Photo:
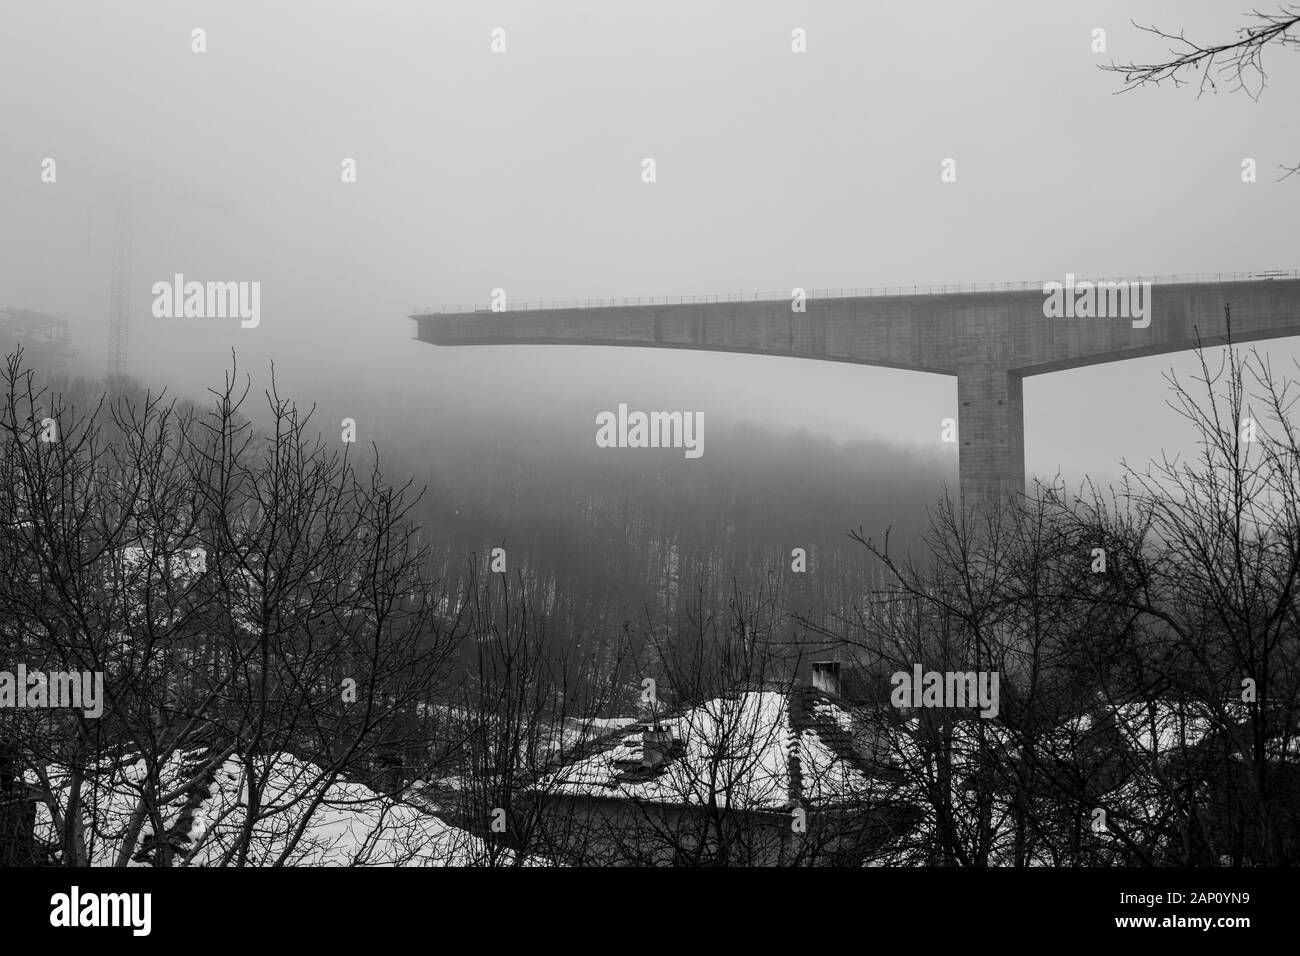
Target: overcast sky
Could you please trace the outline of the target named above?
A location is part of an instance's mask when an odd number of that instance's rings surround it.
[[[130,372],[192,393],[219,380],[232,346],[249,369],[274,361],[287,389],[304,400],[330,378],[446,416],[475,401],[532,428],[593,427],[556,418],[564,408],[614,408],[622,400],[807,429],[843,440],[879,436],[917,444],[937,443],[940,419],[956,412],[956,379],[828,363],[676,351],[564,348],[440,349],[412,341],[412,306],[486,302],[494,286],[521,300],[819,288],[1298,268],[1300,179],[1276,182],[1278,164],[1300,160],[1300,55],[1278,49],[1265,56],[1271,84],[1257,103],[1242,94],[1146,89],[1124,94],[1098,63],[1155,57],[1166,47],[1132,27],[1130,17],[1199,38],[1222,39],[1243,23],[1248,3],[847,2],[610,2],[145,2],[4,3],[0,40],[0,305],[54,313],[71,323],[79,370],[98,375],[105,368],[114,195],[130,192],[135,216]],[[1034,378],[1026,382],[1027,459],[1031,472],[1112,473],[1121,456],[1140,462],[1187,437],[1164,404],[1163,368],[1188,368],[1189,356],[1166,356]],[[153,318],[149,286],[178,272],[194,279],[261,281],[262,324]],[[1240,182],[1242,157],[1258,160],[1259,182]],[[958,160],[958,183],[939,182],[944,157]],[[807,54],[790,52],[793,28],[807,30]],[[1090,52],[1094,27],[1107,30],[1107,54]],[[657,183],[641,182],[641,158],[656,159]],[[40,182],[43,158],[57,160],[57,183]],[[490,52],[492,28],[506,30],[507,53]],[[341,183],[340,163],[355,158],[357,183]],[[1300,350],[1290,342],[1267,346],[1288,363]],[[193,28],[206,29],[206,53],[191,52]]]

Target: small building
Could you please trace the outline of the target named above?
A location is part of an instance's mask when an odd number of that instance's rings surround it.
[[[553,852],[562,861],[584,865],[857,865],[906,828],[915,813],[897,797],[899,776],[878,750],[880,714],[848,703],[830,692],[832,675],[823,670],[817,687],[748,690],[700,702],[654,720],[631,724],[592,742],[564,764],[535,782],[529,791],[537,803],[542,852]]]

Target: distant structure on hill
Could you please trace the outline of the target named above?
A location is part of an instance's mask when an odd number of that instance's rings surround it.
[[[8,355],[21,345],[24,351],[25,363],[30,367],[47,371],[60,371],[76,352],[72,347],[66,321],[54,316],[27,310],[0,308],[0,354]]]

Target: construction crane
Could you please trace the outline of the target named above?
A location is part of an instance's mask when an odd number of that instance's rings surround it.
[[[113,256],[109,308],[108,375],[113,376],[126,374],[128,366],[129,323],[131,299],[132,249],[132,235],[133,221],[130,199],[122,196],[116,203],[116,230]]]
[[[110,194],[115,196],[113,203],[113,246],[112,269],[109,296],[109,327],[107,371],[110,376],[127,374],[129,367],[129,344],[133,250],[137,214],[142,204],[146,210],[161,203],[193,209],[228,211],[237,208],[237,204],[227,199],[214,200],[197,197],[191,189],[177,188],[120,173],[111,178]]]

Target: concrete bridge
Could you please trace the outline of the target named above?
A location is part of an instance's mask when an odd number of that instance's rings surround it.
[[[1195,348],[1197,335],[1207,347],[1226,343],[1225,306],[1231,306],[1232,341],[1242,343],[1300,334],[1300,272],[1273,272],[1195,277],[1152,277],[1144,329],[1125,318],[1046,318],[1044,283],[811,293],[804,312],[793,311],[790,295],[765,298],[703,297],[668,300],[609,300],[510,307],[505,313],[481,307],[447,312],[417,311],[417,340],[443,346],[524,345],[577,345],[693,349],[837,361],[957,376],[960,486],[963,494],[1023,493],[1025,485],[1022,382],[1025,376]]]

